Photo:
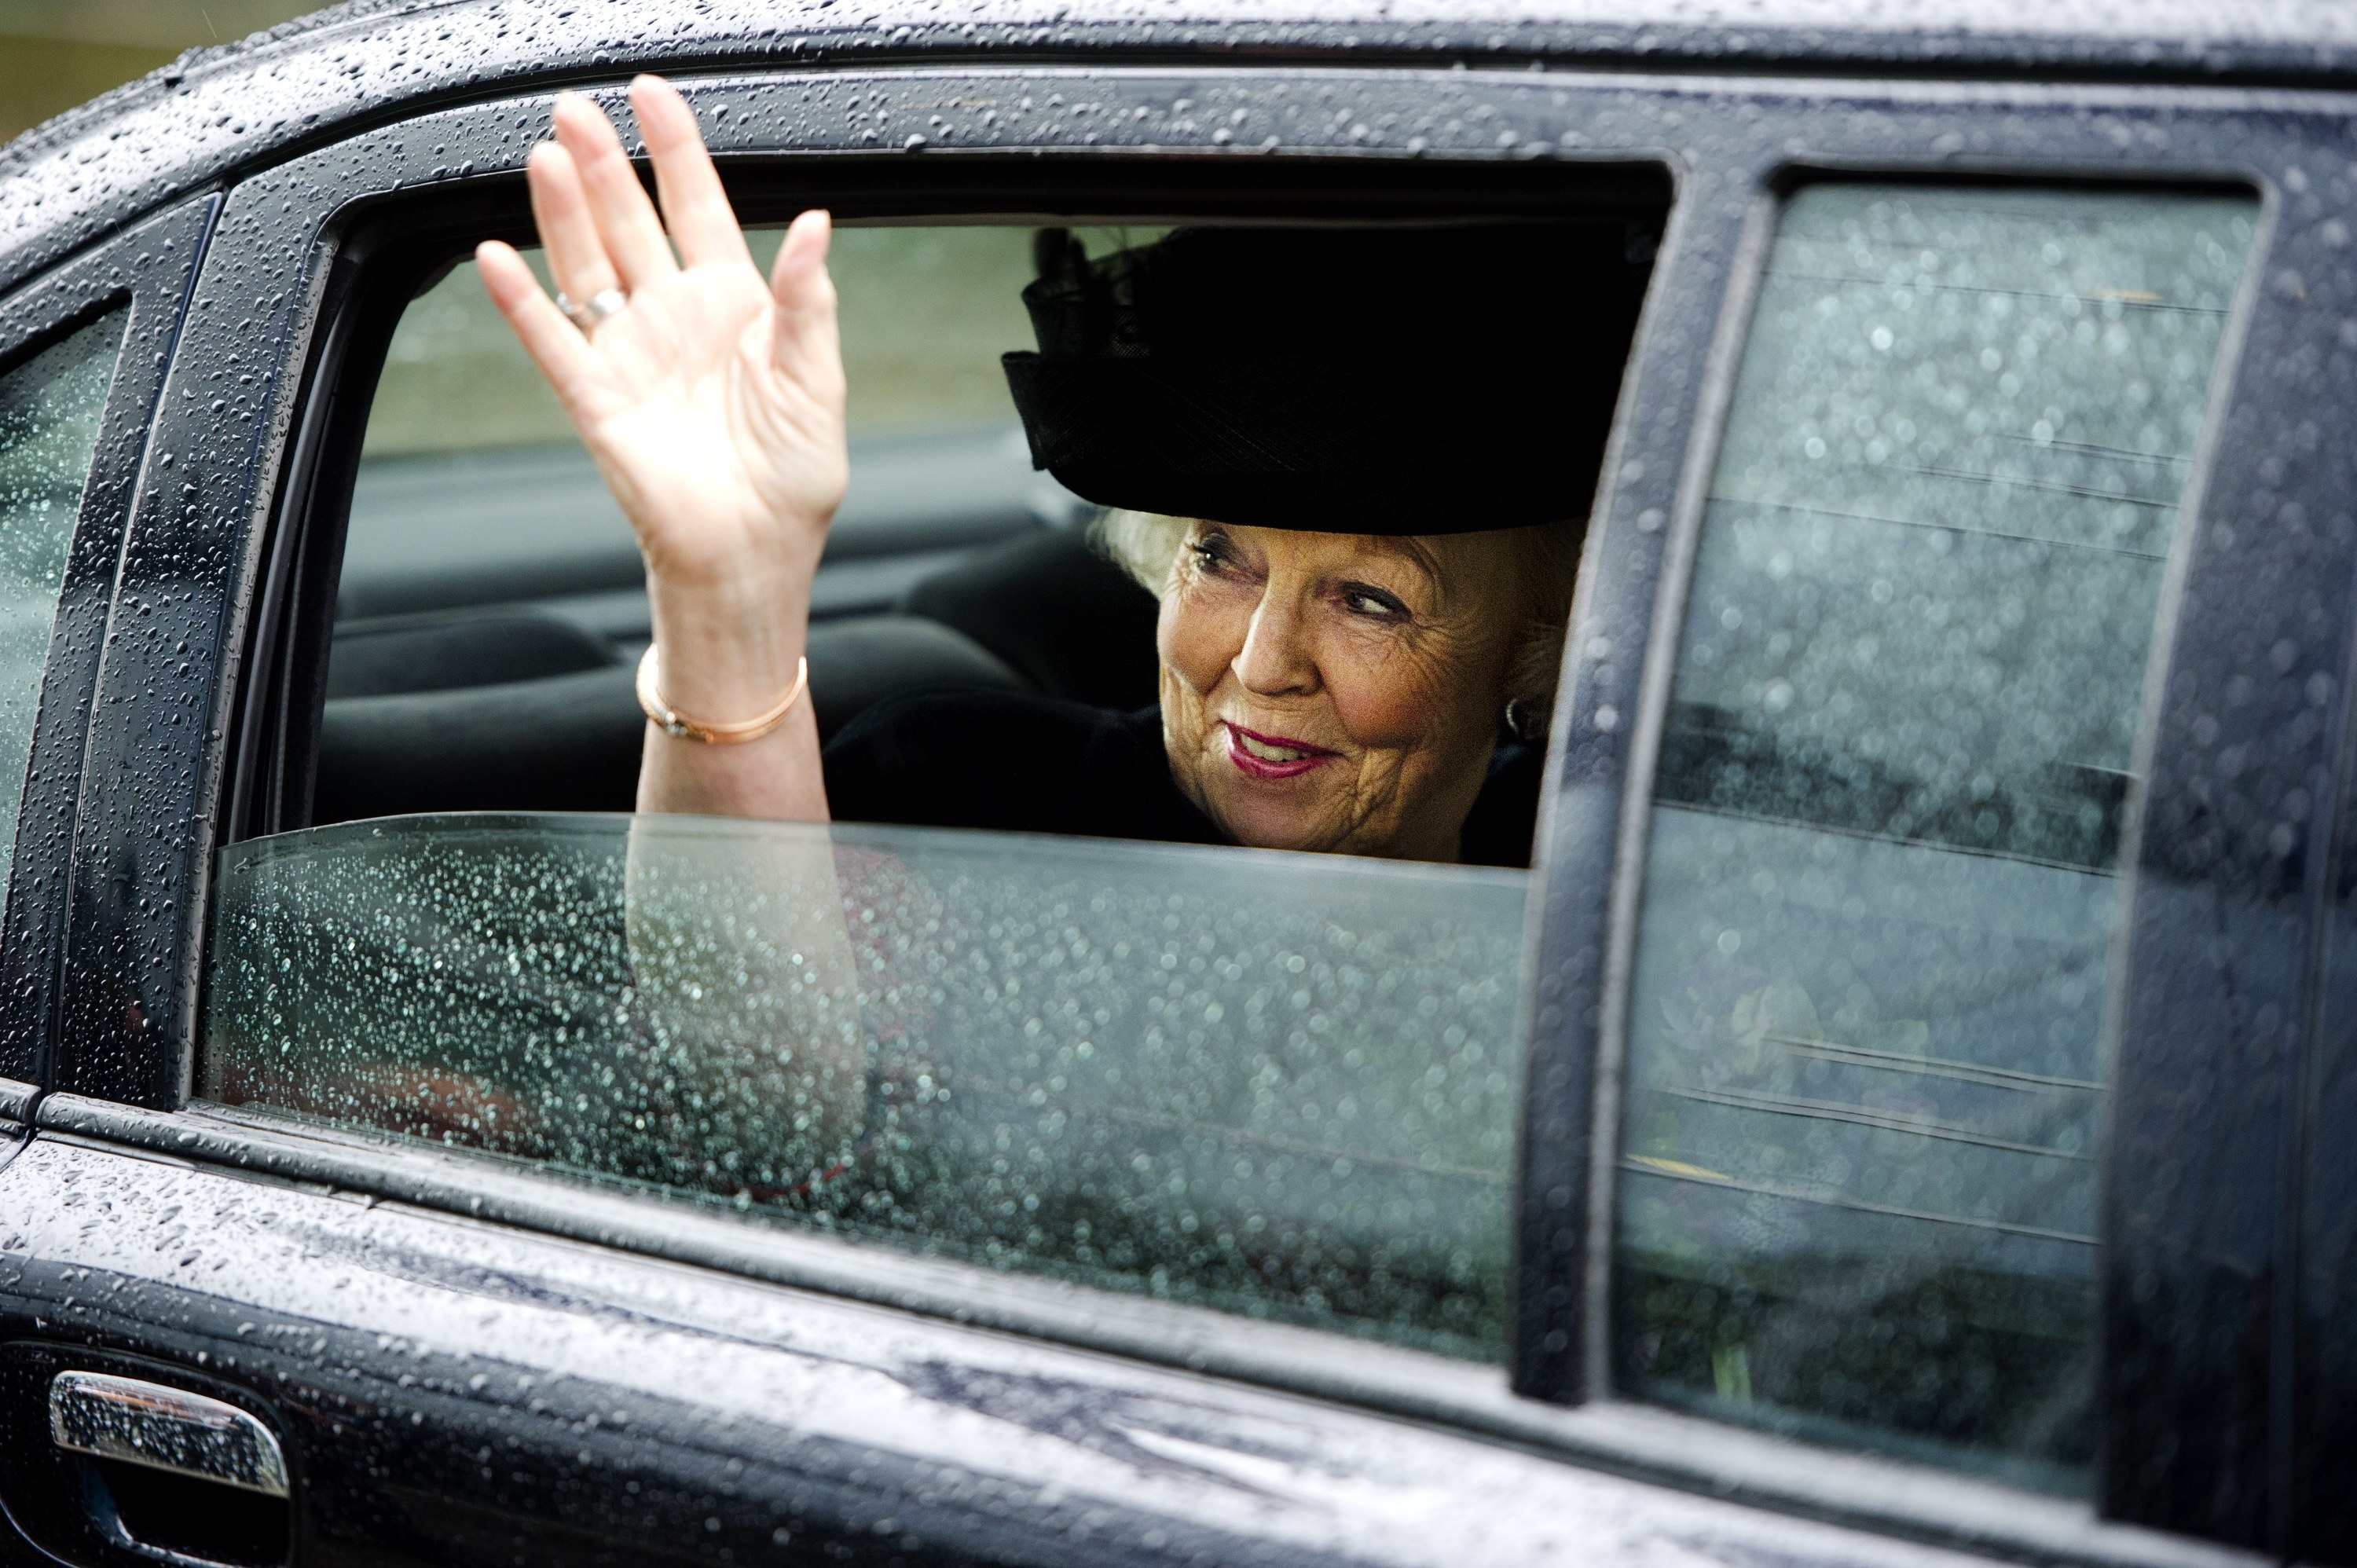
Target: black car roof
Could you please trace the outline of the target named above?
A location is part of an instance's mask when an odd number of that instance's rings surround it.
[[[354,0],[234,43],[198,51],[27,133],[0,151],[0,290],[135,215],[182,194],[370,123],[521,87],[612,79],[624,70],[792,63],[1252,60],[1337,64],[1437,64],[1855,72],[2337,86],[2357,78],[2357,5],[2330,0]]]

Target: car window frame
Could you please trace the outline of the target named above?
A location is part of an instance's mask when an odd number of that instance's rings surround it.
[[[347,190],[295,214],[272,213],[273,243],[314,247],[301,360],[276,489],[269,493],[242,619],[244,644],[211,844],[309,826],[309,783],[319,732],[342,539],[376,374],[404,307],[484,239],[535,243],[528,199],[520,178],[490,177],[427,190]],[[1146,145],[1137,161],[1046,168],[1028,155],[998,162],[982,181],[896,159],[838,171],[817,165],[783,188],[771,160],[721,156],[722,172],[745,223],[781,222],[810,203],[827,202],[840,217],[922,219],[1044,212],[1310,216],[1331,220],[1571,216],[1658,220],[1672,201],[1673,170],[1656,151],[1609,152],[1555,171],[1495,163],[1463,169],[1405,156],[1383,172],[1333,163],[1297,170],[1254,162],[1214,173]],[[158,1109],[187,1101],[196,1081],[193,1001],[188,1042],[178,1063],[178,1100],[164,1095],[164,1072],[154,1063],[145,1090],[93,1095]],[[1296,1349],[1282,1357],[1238,1351],[1235,1362],[1282,1380],[1286,1367],[1320,1361]],[[1312,1380],[1363,1392],[1366,1383],[1339,1362]],[[1121,1339],[1132,1351],[1151,1353],[1151,1335]],[[401,135],[386,131],[363,139],[401,148]],[[225,229],[233,233],[241,209],[234,191]],[[340,149],[317,156],[327,166],[351,156]],[[183,961],[201,965],[201,935]],[[217,265],[234,267],[226,238]]]
[[[2282,1504],[2292,1516],[2298,1550],[2319,1563],[2357,1561],[2357,1498],[2347,1483],[2357,1452],[2357,1251],[2351,1245],[2357,1190],[2357,790],[2343,787],[2330,832],[2328,903],[2313,939],[2318,979],[2306,1025],[2311,1043],[2295,1090],[2299,1121],[2289,1177],[2300,1197],[2294,1245],[2302,1267],[2277,1311],[2290,1325],[2277,1328],[2295,1347],[2286,1373],[2294,1385],[2287,1414],[2294,1443],[2293,1471]],[[2357,723],[2344,711],[2340,741],[2340,778],[2357,778]],[[2352,650],[2342,690],[2357,687],[2357,648]]]
[[[92,461],[77,512],[49,639],[25,780],[0,785],[24,791],[4,915],[0,915],[0,1086],[16,1086],[0,1117],[28,1121],[35,1101],[54,1079],[59,972],[70,898],[70,868],[79,814],[85,732],[114,602],[115,570],[135,496],[162,480],[145,466],[158,397],[221,198],[206,192],[138,223],[0,296],[0,366],[11,366],[109,313],[123,313],[123,330]]]
[[[2211,1550],[2183,1538],[2160,1541],[1943,1472],[1900,1467],[1915,1484],[1897,1498],[1871,1465],[1859,1483],[1806,1477],[1808,1451],[1610,1402],[1566,1410],[1588,1390],[1561,1373],[1578,1342],[1587,1251],[1564,1245],[1564,1217],[1584,1213],[1594,1016],[1626,869],[1638,683],[1662,666],[1652,646],[1672,520],[1709,459],[1697,422],[1717,367],[1710,356],[1756,194],[1796,155],[1744,112],[1771,99],[1788,117],[1859,97],[1904,105],[1924,145],[2000,103],[2032,102],[2041,132],[2078,114],[2085,91],[1888,81],[1792,83],[1431,71],[1329,71],[1271,68],[836,72],[833,90],[878,81],[955,121],[940,142],[988,142],[978,113],[1010,81],[1085,86],[1097,102],[1187,81],[1302,88],[1305,100],[1342,78],[1415,99],[1509,104],[1522,127],[1624,113],[1611,157],[1673,168],[1678,193],[1627,375],[1575,610],[1534,883],[1531,1106],[1526,1108],[1514,1393],[1484,1417],[1461,1390],[1444,1397],[1404,1376],[1347,1397],[1406,1414],[1480,1424],[1600,1462],[1926,1538],[2074,1560],[2158,1560]],[[74,1075],[41,1111],[42,1124],[79,1135],[297,1172],[309,1166],[397,1195],[416,1186],[367,1139],[321,1133],[293,1140],[302,1153],[263,1157],[266,1130],[182,1107],[191,1057],[206,878],[227,792],[227,745],[185,736],[169,770],[103,709],[92,758],[115,769],[76,860],[95,902],[78,927],[70,1019]],[[176,544],[159,504],[124,550],[124,600],[145,595],[193,637],[199,658],[164,681],[225,730],[254,603],[290,425],[288,345],[310,345],[328,283],[316,242],[332,208],[320,187],[362,166],[420,186],[512,170],[538,102],[527,95],[393,125],[252,177],[236,235],[251,315],[209,322],[214,356],[242,341],[267,346],[267,371],[228,398],[233,421],[260,432],[248,464],[209,467],[209,489],[180,514],[196,537]],[[1985,172],[2089,177],[2165,166],[2110,140],[2090,118],[2062,154],[2026,148],[1979,155]],[[2221,119],[2252,96],[2223,89],[2100,89],[2126,123],[2147,124],[2199,106]],[[1883,128],[1832,136],[1822,166],[1953,172],[1953,156],[1893,157]],[[545,1182],[504,1209],[518,1223],[608,1237]],[[227,459],[231,444],[209,429],[191,363],[188,403],[170,406],[171,441]],[[163,864],[141,898],[101,875],[107,854],[160,841]],[[1293,149],[1355,156],[1350,127],[1299,118]],[[723,102],[791,73],[685,79],[691,97]],[[464,123],[486,159],[462,176],[426,132]],[[1528,156],[1486,133],[1479,143],[1458,125],[1440,150],[1481,157]],[[417,1188],[416,1200],[483,1213],[484,1194]],[[108,674],[125,688],[146,674],[133,650]],[[2219,174],[2176,152],[2168,177]],[[1234,1375],[1287,1380],[1235,1361]]]

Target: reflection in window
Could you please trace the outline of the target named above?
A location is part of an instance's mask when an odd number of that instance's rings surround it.
[[[93,322],[0,376],[0,897],[5,897],[9,872],[4,847],[13,843],[50,635],[74,527],[95,455],[104,407],[124,332],[124,318],[118,312]]]
[[[2161,584],[2256,207],[2241,197],[1839,185],[1806,189],[1788,205],[1773,245],[1706,510],[1658,771],[1631,1013],[1619,1191],[1616,1378],[1644,1396],[1818,1437],[1943,1457],[2065,1492],[2086,1487],[2096,1296],[2096,1149],[2106,1074],[2097,1050],[2125,806]]]
[[[873,1238],[993,1265],[1494,1359],[1501,1352],[1507,1181],[1518,1081],[1512,1031],[1526,873],[1334,857],[889,827],[802,827],[711,819],[483,815],[348,824],[254,841],[227,850],[219,881],[200,1092],[648,1185],[779,1220]]]

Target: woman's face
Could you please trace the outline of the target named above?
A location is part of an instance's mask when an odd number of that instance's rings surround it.
[[[1157,639],[1165,741],[1178,788],[1236,842],[1250,846],[1454,860],[1461,823],[1484,780],[1504,702],[1504,681],[1521,616],[1511,535],[1486,533],[1406,539],[1195,523],[1162,596]]]

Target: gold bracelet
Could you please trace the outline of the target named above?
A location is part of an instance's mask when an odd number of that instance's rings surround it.
[[[807,658],[800,660],[796,680],[782,700],[769,711],[751,720],[734,723],[708,723],[690,718],[669,707],[659,693],[660,671],[657,646],[651,642],[638,668],[636,688],[639,703],[647,718],[670,736],[708,745],[736,745],[760,739],[780,725],[806,689],[808,673]]]

